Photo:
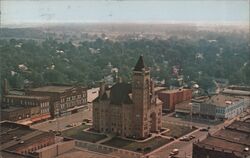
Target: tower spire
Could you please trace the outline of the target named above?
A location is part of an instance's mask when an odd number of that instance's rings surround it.
[[[140,56],[134,68],[134,71],[143,71],[141,70],[145,69],[145,63],[144,65],[143,55],[140,55]]]

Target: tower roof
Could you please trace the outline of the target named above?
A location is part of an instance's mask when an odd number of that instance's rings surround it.
[[[134,71],[141,71],[145,68],[144,59],[143,61],[143,56],[141,55],[138,60],[134,68]]]

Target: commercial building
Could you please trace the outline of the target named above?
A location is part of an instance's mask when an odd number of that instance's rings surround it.
[[[185,89],[179,88],[181,89],[168,90],[160,91],[158,94],[159,99],[163,102],[163,109],[167,109],[171,111],[174,111],[175,109],[175,105],[185,101],[191,100],[192,98],[192,90],[190,89]]]
[[[191,113],[192,104],[191,101],[185,101],[181,103],[175,105],[175,112],[177,115],[177,117],[179,113],[180,114],[183,116],[190,115]]]
[[[83,109],[87,104],[87,88],[79,86],[63,85],[47,85],[49,86],[37,87],[39,88],[29,89],[26,93],[27,95],[40,96],[49,96],[50,98],[50,113],[52,117],[55,117],[67,115],[74,113]]]
[[[212,135],[208,135],[208,136],[205,140],[196,142],[193,145],[193,158],[205,158],[203,157],[210,158],[248,158],[250,155],[250,149],[249,151],[250,145],[250,122],[242,121],[236,121],[224,129],[219,130],[219,131]]]
[[[237,97],[228,96],[220,94],[209,97],[201,102],[200,101],[202,100],[193,100],[193,102],[192,106],[194,110],[194,112],[204,118],[217,119],[229,119],[233,118],[243,112],[246,108],[245,104],[244,103],[244,99]]]
[[[154,92],[154,86],[153,82],[150,78],[150,73],[148,69],[144,64],[143,58],[141,55],[135,67],[134,67],[132,79],[132,84],[124,83],[121,82],[117,83],[109,89],[105,89],[104,85],[101,86],[99,96],[93,103],[93,129],[99,132],[109,133],[113,133],[121,136],[139,139],[148,137],[150,134],[150,132],[159,132],[161,128],[162,110],[162,103],[157,97]]]
[[[100,153],[88,150],[89,149],[82,148],[78,146],[76,146],[76,141],[74,140],[65,140],[41,149],[37,150],[35,154],[37,158],[74,158],[78,157],[91,158],[119,158],[118,156],[114,156],[110,155],[107,153]]]
[[[14,122],[4,121],[5,122],[0,122],[1,132],[1,140],[0,138],[1,144],[0,149],[1,153],[2,153],[10,157],[19,157],[26,156],[24,157],[29,157],[37,150],[53,144],[55,143],[55,136],[53,133],[45,132],[33,129],[32,129],[28,126],[15,123]]]
[[[207,119],[213,119],[211,120],[220,119],[230,119],[240,114],[247,109],[247,105],[244,102],[244,98],[240,97],[230,96],[222,94],[212,96],[208,97],[200,97],[192,99],[192,101],[187,101],[176,105],[176,107],[175,111],[177,114],[184,115],[188,115],[192,113],[192,116]]]
[[[250,88],[248,87],[228,87],[230,88],[223,89],[222,93],[225,95],[234,96],[240,97],[244,99],[244,102],[245,106],[250,107]]]
[[[1,108],[1,120],[4,120],[15,121],[13,122],[18,121],[26,121],[30,120],[30,115],[31,111],[30,108],[26,107],[27,108],[23,107],[15,107],[11,106],[7,108]]]
[[[43,97],[36,96],[18,95],[4,95],[2,101],[1,106],[2,120],[19,121],[24,120],[28,120],[32,122],[32,123],[50,118],[49,104],[50,98],[45,96]]]

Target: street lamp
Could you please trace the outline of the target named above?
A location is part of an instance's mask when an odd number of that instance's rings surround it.
[[[191,130],[192,128],[192,123],[193,119],[192,116],[193,110],[192,105],[194,105],[190,102],[189,104],[191,108],[190,110],[191,120]]]

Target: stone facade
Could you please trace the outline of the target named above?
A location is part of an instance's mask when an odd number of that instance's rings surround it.
[[[67,85],[47,85],[49,86],[37,87],[39,88],[29,89],[26,93],[27,95],[42,96],[49,96],[50,98],[50,112],[52,118],[71,114],[81,110],[82,109],[87,105],[87,89],[86,87]]]
[[[99,132],[110,133],[116,134],[125,137],[129,137],[133,138],[140,139],[148,137],[151,132],[159,132],[161,128],[162,106],[162,102],[158,99],[154,93],[154,84],[150,78],[150,74],[149,70],[145,67],[144,62],[141,55],[133,71],[132,84],[124,83],[121,82],[117,83],[109,89],[105,89],[104,86],[101,86],[99,96],[94,102],[93,107],[93,129]]]

